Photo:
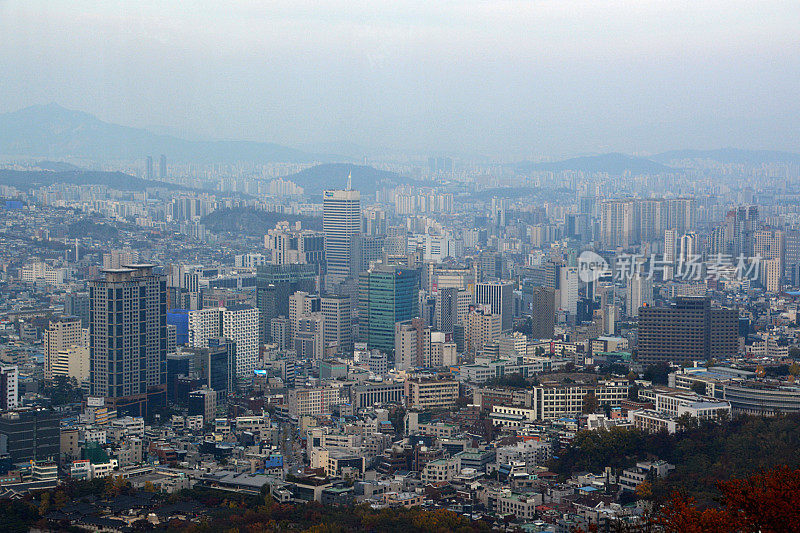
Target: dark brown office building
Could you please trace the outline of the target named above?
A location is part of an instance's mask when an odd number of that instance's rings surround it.
[[[22,463],[34,460],[54,460],[58,461],[60,453],[60,418],[57,413],[43,409],[23,408],[17,410],[5,412],[0,417],[0,455],[8,454],[14,464]]]
[[[678,297],[675,304],[669,307],[640,307],[639,315],[638,360],[646,365],[662,362],[682,363],[713,358],[722,359],[736,355],[738,347],[738,313],[735,309],[711,308],[710,299],[703,297]]]
[[[532,294],[532,307],[531,311],[532,325],[531,337],[538,339],[548,339],[552,338],[554,334],[555,316],[555,291],[547,287],[533,287]]]

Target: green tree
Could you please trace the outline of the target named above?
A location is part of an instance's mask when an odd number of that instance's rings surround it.
[[[668,375],[670,371],[670,367],[668,363],[659,363],[659,364],[646,367],[643,375],[645,380],[651,381],[656,384],[666,385],[668,382]]]
[[[632,383],[629,388],[628,393],[628,399],[634,401],[638,401],[639,399],[639,392],[640,388],[638,384],[634,383]]]
[[[691,385],[691,390],[700,395],[705,395],[707,391],[706,383],[702,382],[696,382]]]
[[[582,414],[591,414],[596,412],[599,406],[598,400],[594,393],[590,392],[584,396],[583,400],[582,409]]]
[[[698,419],[690,414],[689,413],[685,413],[676,418],[677,427],[683,431],[695,429],[699,426]]]

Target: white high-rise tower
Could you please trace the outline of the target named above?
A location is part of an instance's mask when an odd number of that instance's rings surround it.
[[[323,197],[323,226],[325,255],[327,266],[326,283],[340,283],[351,277],[357,276],[360,262],[358,251],[358,239],[361,228],[361,216],[360,193],[351,189],[352,185],[351,174],[348,178],[348,190],[325,190]]]

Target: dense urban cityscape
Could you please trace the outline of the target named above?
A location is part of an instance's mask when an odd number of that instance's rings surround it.
[[[749,416],[782,418],[800,410],[798,323],[800,243],[798,163],[755,166],[718,164],[691,171],[617,176],[567,170],[524,173],[510,168],[499,179],[480,185],[457,161],[433,158],[416,171],[425,177],[396,186],[386,178],[362,193],[352,183],[366,183],[376,172],[358,165],[308,167],[339,187],[308,194],[291,177],[202,180],[174,174],[165,154],[156,169],[147,156],[133,191],[124,179],[117,184],[65,182],[68,177],[102,182],[107,173],[46,170],[28,162],[0,172],[2,203],[2,344],[2,492],[8,498],[56,487],[68,481],[119,477],[135,488],[170,494],[199,487],[257,495],[266,491],[275,502],[368,503],[375,508],[417,506],[547,531],[642,520],[647,501],[642,486],[664,484],[686,467],[645,447],[587,470],[560,462],[585,432],[681,435]],[[87,526],[123,528],[140,519],[161,523],[166,517],[144,507],[123,512],[50,510],[42,515],[51,521],[62,517]],[[173,513],[191,522],[204,511],[179,509]],[[275,224],[240,230],[239,219]],[[671,193],[656,186],[669,180]]]
[[[798,531],[800,508],[800,153],[737,148],[657,151],[574,150],[570,156],[474,156],[458,150],[382,149],[330,144],[298,149],[254,141],[218,141],[120,125],[71,106],[37,103],[0,109],[0,522],[7,531],[420,531],[629,532]],[[392,52],[387,47],[369,58],[378,71]],[[27,10],[0,6],[0,15]]]

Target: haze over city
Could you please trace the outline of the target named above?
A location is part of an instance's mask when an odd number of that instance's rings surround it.
[[[255,140],[354,156],[381,153],[445,153],[502,160],[545,159],[605,152],[647,154],[677,149],[743,148],[799,151],[800,71],[800,5],[792,1],[743,2],[739,1],[671,2],[667,1],[333,2],[74,2],[6,1],[0,2],[0,68],[5,74],[0,90],[0,113],[49,102],[91,113],[105,121],[193,138]]]
[[[392,2],[152,1],[61,2],[0,0],[0,532],[461,533],[778,533],[800,531],[800,5],[781,1],[577,0]]]

